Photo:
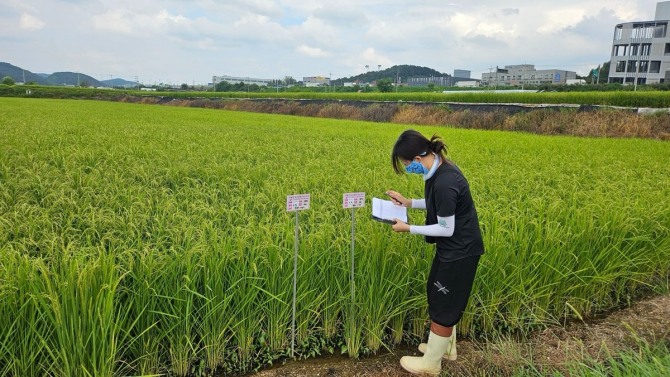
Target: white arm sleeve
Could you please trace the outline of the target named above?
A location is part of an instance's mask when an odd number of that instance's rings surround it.
[[[414,209],[426,209],[426,204],[425,199],[411,199],[411,208]]]
[[[453,235],[455,227],[455,215],[447,217],[437,217],[438,221],[437,224],[421,226],[417,225],[410,225],[410,234],[420,234],[425,236],[440,237],[450,237]]]

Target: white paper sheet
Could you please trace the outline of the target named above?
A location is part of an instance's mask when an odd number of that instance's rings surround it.
[[[400,219],[404,222],[407,222],[407,208],[397,205],[390,201],[377,198],[372,198],[372,214],[373,218],[377,220],[389,222],[396,218]]]

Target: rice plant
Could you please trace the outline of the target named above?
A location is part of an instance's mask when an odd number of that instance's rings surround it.
[[[312,207],[300,214],[296,358],[341,350],[354,357],[389,348],[409,337],[423,337],[426,326],[425,279],[433,254],[420,237],[392,233],[387,226],[370,220],[367,207],[356,211],[354,300],[350,288],[350,213],[341,208],[342,193],[364,191],[369,199],[391,188],[415,199],[424,195],[420,177],[396,176],[390,168],[389,151],[398,134],[408,126],[186,108],[100,102],[1,98],[0,179],[0,368],[1,375],[53,376],[194,374],[251,370],[288,356],[291,346],[291,315],[294,217],[285,211],[286,195],[311,193]],[[468,176],[478,210],[487,252],[482,257],[471,300],[458,330],[462,336],[522,332],[628,304],[666,278],[670,269],[670,150],[664,141],[572,138],[416,126],[423,134],[444,136],[452,158]],[[423,223],[423,213],[410,211],[411,223]]]

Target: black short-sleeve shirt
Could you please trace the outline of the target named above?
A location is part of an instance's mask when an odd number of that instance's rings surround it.
[[[426,225],[432,225],[437,223],[437,216],[444,217],[455,215],[455,228],[452,237],[436,237],[426,236],[426,242],[436,244],[437,253],[441,261],[448,262],[471,256],[484,254],[484,247],[476,209],[470,191],[468,182],[458,167],[450,161],[444,161],[437,169],[432,177],[425,182],[426,218]]]

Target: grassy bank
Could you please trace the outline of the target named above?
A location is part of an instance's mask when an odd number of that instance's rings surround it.
[[[45,86],[27,86],[19,85],[9,86],[0,84],[0,96],[11,97],[103,99],[117,100],[125,96],[161,97],[180,98],[225,98],[246,99],[265,98],[298,100],[299,99],[357,101],[429,102],[500,103],[555,104],[601,105],[610,106],[664,108],[670,108],[670,91],[653,91],[571,92],[505,93],[486,91],[461,93],[455,92],[447,94],[441,93],[419,92],[382,93],[376,92],[368,93],[312,92],[267,92],[263,93],[245,92],[217,92],[171,91],[167,92],[108,89],[80,88]]]

